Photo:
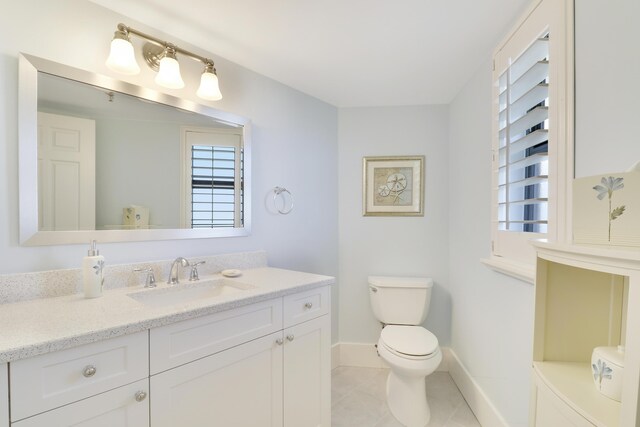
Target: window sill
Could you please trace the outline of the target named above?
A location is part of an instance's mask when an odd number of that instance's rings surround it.
[[[535,280],[535,267],[527,264],[517,262],[499,257],[492,257],[490,258],[481,259],[482,263],[491,269],[497,272],[517,279],[527,283],[534,284]]]

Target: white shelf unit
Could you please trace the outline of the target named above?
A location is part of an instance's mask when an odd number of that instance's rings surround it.
[[[533,386],[530,425],[543,427],[570,426],[631,427],[640,425],[638,406],[640,378],[640,250],[595,246],[558,244],[535,240],[537,254],[533,359]],[[621,402],[617,402],[599,393],[593,382],[590,360],[593,348],[600,346],[615,346],[621,344],[626,346],[623,390]]]

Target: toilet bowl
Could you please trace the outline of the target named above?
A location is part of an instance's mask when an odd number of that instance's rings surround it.
[[[390,371],[387,382],[387,403],[391,412],[397,420],[407,427],[423,427],[427,425],[430,419],[430,410],[426,396],[425,377],[434,372],[442,361],[442,356],[437,339],[431,332],[419,326],[389,325],[384,328],[378,342],[378,351],[383,360],[390,366]]]
[[[425,377],[434,372],[442,361],[442,356],[436,336],[421,326],[427,316],[433,283],[430,278],[410,277],[392,277],[370,276],[368,279],[370,291],[370,299],[374,315],[383,325],[377,348],[380,357],[391,367],[387,382],[387,403],[394,417],[406,427],[425,427],[430,419],[430,409],[427,401]]]

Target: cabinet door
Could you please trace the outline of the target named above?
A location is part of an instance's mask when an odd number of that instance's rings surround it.
[[[8,367],[6,363],[1,363],[0,366],[0,427],[9,427],[9,396],[8,371]]]
[[[593,427],[595,426],[580,415],[565,402],[562,400],[552,391],[538,379],[534,378],[536,382],[535,401],[535,406],[534,410],[535,418],[535,427]]]
[[[326,315],[285,329],[284,362],[284,427],[330,427],[331,416],[330,412],[331,404],[330,375],[331,357],[330,328],[330,316]]]
[[[148,380],[144,379],[136,382],[89,398],[13,423],[12,427],[41,427],[45,426],[58,427],[68,426],[81,427],[140,427],[149,426],[149,394]]]
[[[153,392],[153,400],[151,406],[151,421],[154,427],[173,427],[177,426],[204,427],[220,426],[229,427],[255,427],[282,426],[282,351],[282,331],[266,336],[161,373],[151,377],[151,388]]]

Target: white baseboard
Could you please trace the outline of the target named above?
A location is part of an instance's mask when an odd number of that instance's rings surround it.
[[[332,345],[331,350],[331,370],[332,370],[340,366],[340,343],[337,343]]]
[[[332,346],[332,369],[339,366],[365,367],[378,368],[388,368],[387,364],[378,356],[374,343],[337,343]],[[450,350],[446,347],[442,347],[443,360],[437,370],[440,371],[448,371],[450,356]]]
[[[508,424],[492,403],[479,385],[470,374],[453,351],[449,348],[449,373],[464,397],[466,401],[481,425],[485,426],[508,427]]]

